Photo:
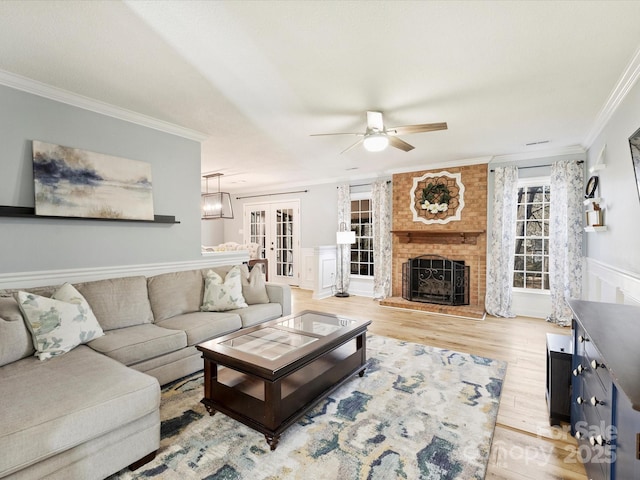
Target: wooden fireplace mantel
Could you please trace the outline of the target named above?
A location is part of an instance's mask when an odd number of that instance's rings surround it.
[[[482,230],[455,231],[453,230],[446,231],[442,230],[438,231],[426,230],[394,230],[390,232],[399,238],[400,243],[420,243],[424,244],[429,243],[452,244],[477,244],[477,237],[486,232]]]

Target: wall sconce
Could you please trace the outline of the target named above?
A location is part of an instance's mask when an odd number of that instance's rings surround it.
[[[223,218],[230,219],[234,219],[230,194],[225,192],[220,192],[220,177],[224,174],[220,173],[214,173],[202,176],[206,179],[206,193],[201,194],[201,219],[219,219]],[[209,193],[209,189],[208,182],[210,177],[217,177],[218,181],[218,186],[217,191],[213,193]]]

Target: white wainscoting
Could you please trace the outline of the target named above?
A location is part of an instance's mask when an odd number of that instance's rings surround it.
[[[351,276],[349,288],[348,292],[353,295],[362,296],[366,297],[373,298],[373,277],[359,276]]]
[[[0,289],[26,288],[61,284],[66,282],[75,283],[105,279],[140,275],[151,276],[171,272],[239,264],[248,261],[249,257],[246,251],[232,252],[211,252],[204,254],[202,260],[153,264],[118,266],[71,269],[0,274]]]
[[[314,248],[301,248],[300,253],[301,265],[299,271],[299,288],[310,290],[314,290],[315,274],[316,269],[315,264],[316,260],[315,257]]]
[[[512,296],[512,310],[515,315],[529,317],[546,319],[551,314],[551,303],[549,291],[529,291],[514,289]]]
[[[607,264],[591,258],[585,258],[583,284],[583,299],[591,301],[625,304],[640,306],[640,275],[636,273],[624,270]]]
[[[327,246],[319,246],[314,248],[314,274],[313,299],[320,299],[327,298],[333,295],[334,293],[336,279],[337,253],[336,245],[331,245]]]

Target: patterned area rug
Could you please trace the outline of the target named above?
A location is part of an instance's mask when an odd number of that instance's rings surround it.
[[[275,451],[270,451],[263,435],[220,413],[210,416],[199,402],[203,394],[202,372],[164,387],[162,394],[162,437],[160,450],[155,460],[134,472],[123,470],[109,480],[142,478],[227,480],[332,479],[434,479],[484,479],[506,366],[504,362],[369,334],[367,341],[367,353],[371,363],[364,377],[355,376],[284,432]]]

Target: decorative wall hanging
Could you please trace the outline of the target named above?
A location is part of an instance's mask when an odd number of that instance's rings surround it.
[[[438,223],[443,224],[461,219],[461,212],[464,207],[464,192],[465,188],[461,180],[461,174],[443,171],[436,173],[427,173],[420,177],[413,178],[413,185],[410,195],[410,208],[413,214],[413,221],[428,224]]]
[[[148,163],[33,140],[33,164],[35,195],[35,215],[90,218],[140,220],[154,220],[151,167]]]

